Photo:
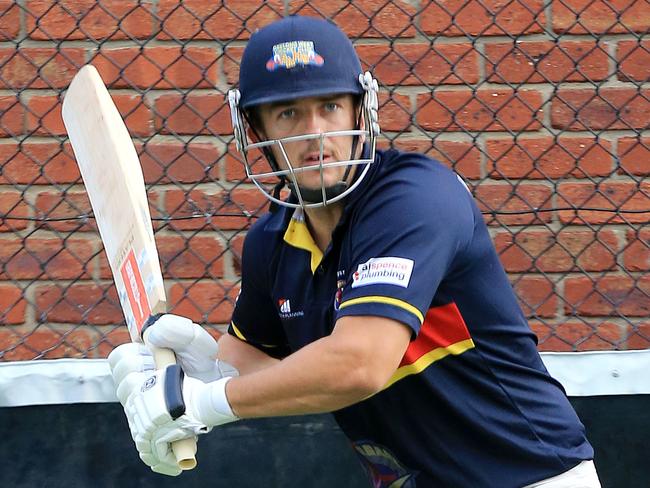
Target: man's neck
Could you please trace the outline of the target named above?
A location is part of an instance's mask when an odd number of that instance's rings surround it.
[[[313,238],[318,247],[324,252],[327,248],[332,238],[332,234],[342,215],[344,206],[344,202],[340,201],[323,207],[315,207],[305,209],[306,221]]]

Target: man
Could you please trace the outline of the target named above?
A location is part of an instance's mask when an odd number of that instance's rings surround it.
[[[252,36],[241,61],[240,90],[229,93],[236,139],[252,180],[273,202],[274,210],[252,225],[244,246],[241,290],[228,333],[215,345],[208,333],[187,319],[165,314],[149,329],[150,344],[174,349],[187,376],[183,385],[186,413],[173,421],[163,400],[166,371],[154,372],[145,347],[122,345],[109,358],[140,457],[157,472],[179,474],[168,442],[205,432],[214,426],[244,418],[332,412],[362,461],[374,486],[431,487],[600,487],[592,461],[593,451],[561,386],[549,376],[536,349],[536,339],[528,327],[497,256],[480,212],[463,182],[446,167],[419,154],[374,150],[377,133],[377,83],[362,68],[351,43],[339,29],[327,21],[293,16],[271,24]],[[272,168],[259,171],[255,153],[263,153]],[[224,362],[235,365],[240,376],[224,373]],[[272,175],[279,180],[273,191],[266,188]],[[285,183],[290,191],[288,198],[281,197]]]

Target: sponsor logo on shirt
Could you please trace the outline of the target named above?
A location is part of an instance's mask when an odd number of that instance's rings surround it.
[[[368,474],[373,482],[373,486],[377,488],[416,488],[415,479],[417,472],[406,468],[396,457],[392,452],[382,445],[368,441],[353,442],[354,449],[361,458]]]
[[[294,311],[292,312],[291,308],[291,304],[289,299],[280,298],[278,301],[279,313],[280,318],[286,319],[304,316],[304,312],[302,310],[298,311]]]
[[[334,310],[338,312],[342,299],[343,289],[344,289],[346,282],[347,281],[343,279],[339,279],[336,284],[337,290],[335,295],[334,304]],[[338,277],[338,272],[337,275]]]
[[[380,258],[371,258],[366,262],[359,265],[353,276],[352,288],[376,284],[389,284],[407,288],[409,283],[414,263],[411,259],[395,257],[382,257]]]

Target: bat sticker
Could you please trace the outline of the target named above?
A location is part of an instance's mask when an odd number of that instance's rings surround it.
[[[151,312],[141,274],[140,273],[133,250],[132,248],[128,253],[120,269],[123,281],[125,285],[127,295],[131,310],[133,314],[138,331],[140,331],[144,323],[151,314]]]

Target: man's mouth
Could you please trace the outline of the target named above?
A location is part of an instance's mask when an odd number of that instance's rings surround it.
[[[303,162],[303,166],[311,166],[320,164],[321,160],[319,152],[310,152],[305,155],[302,160]],[[324,164],[325,163],[331,162],[334,160],[330,152],[323,152],[323,156],[322,160]]]

